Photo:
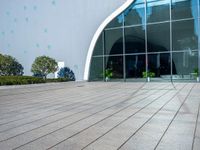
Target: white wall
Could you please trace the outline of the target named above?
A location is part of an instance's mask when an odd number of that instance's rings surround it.
[[[35,57],[42,55],[47,55],[52,57],[59,61],[64,61],[66,66],[70,67],[75,73],[77,79],[82,81],[83,77],[86,58],[90,43],[95,32],[104,19],[124,3],[127,0],[0,0],[0,53],[9,54],[17,58],[22,64],[24,66],[26,75],[31,75],[30,69]]]

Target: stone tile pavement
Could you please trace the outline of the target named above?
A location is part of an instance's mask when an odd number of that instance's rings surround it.
[[[200,150],[200,84],[192,83],[175,83],[174,85],[170,83],[126,83],[114,82],[110,83],[96,82],[69,82],[67,83],[59,83],[17,86],[0,87],[0,150],[7,150],[15,149],[20,150],[44,150],[48,149],[61,150],[78,150],[82,149],[89,150],[152,150],[156,149],[161,150]]]

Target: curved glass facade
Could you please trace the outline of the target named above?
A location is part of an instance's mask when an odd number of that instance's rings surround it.
[[[116,80],[145,81],[147,74],[151,76],[154,81],[183,80],[196,80],[196,73],[199,69],[200,57],[199,53],[200,49],[200,0],[134,0],[136,1],[122,13],[110,22],[101,34],[94,49],[91,63],[89,81],[95,81],[97,80],[101,81],[105,80],[108,72],[112,74],[110,76],[111,80]]]

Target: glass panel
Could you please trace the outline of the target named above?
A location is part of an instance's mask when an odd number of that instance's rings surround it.
[[[197,5],[198,0],[172,0],[172,20],[182,19],[187,18],[196,18],[198,13],[198,3]]]
[[[198,22],[193,20],[186,20],[188,21],[183,21],[173,22],[172,25],[172,33],[173,39],[172,37],[173,43],[173,49],[174,51],[183,50],[197,50],[198,48]]]
[[[125,26],[132,25],[141,24],[145,24],[145,7],[144,3],[140,4],[142,3],[138,4],[134,3],[124,12],[125,20]]]
[[[105,73],[108,69],[109,70],[112,72],[112,76],[111,79],[119,79],[121,78],[122,80],[123,76],[123,56],[108,56],[110,57],[105,57]]]
[[[97,41],[97,42],[94,49],[93,56],[102,55],[103,55],[103,38],[102,34],[101,34]]]
[[[158,77],[163,79],[165,80],[169,80],[171,77],[171,68],[170,57],[170,53],[159,53],[157,54],[149,54],[148,57],[148,71],[153,73],[155,76],[153,77]]]
[[[186,51],[188,52],[173,53],[173,64],[174,62],[173,69],[173,78],[174,80],[179,79],[187,79],[191,80],[196,79],[195,71],[198,67],[198,53],[197,51],[193,52],[195,51]]]
[[[102,80],[103,82],[103,57],[92,57],[92,60],[90,68],[90,80],[93,81],[98,80]]]
[[[133,27],[125,28],[125,51],[127,54],[134,53],[145,53],[145,27],[143,26],[136,26],[138,27]]]
[[[164,23],[160,24],[148,25],[147,28],[148,46],[148,52],[155,52],[170,51],[170,23]]]
[[[170,7],[169,8],[170,4],[170,0],[157,0],[155,1],[147,2],[147,23],[155,22],[159,22],[163,21],[170,20],[170,11],[169,13]]]
[[[130,55],[126,56],[126,78],[143,78],[143,72],[147,71],[146,70],[146,64],[145,66],[146,62],[145,64],[146,58],[145,60],[145,55]]]
[[[112,20],[106,27],[106,28],[110,28],[121,27],[123,26],[124,16],[122,13],[121,15],[120,15]]]
[[[105,55],[119,54],[123,54],[123,36],[122,33],[123,35],[122,31],[124,30],[120,29],[113,29],[111,30],[105,30]]]

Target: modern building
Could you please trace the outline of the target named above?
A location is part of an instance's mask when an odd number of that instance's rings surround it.
[[[94,49],[92,55],[89,78],[91,80],[105,80],[106,74],[108,71],[112,73],[112,80],[124,80],[129,81],[146,80],[144,77],[148,74],[149,76],[153,76],[155,81],[186,80],[196,80],[197,72],[199,67],[200,33],[200,13],[199,8],[200,4],[200,0],[136,0],[120,13],[110,22],[106,26],[102,31],[93,49]]]
[[[83,80],[85,66],[88,50],[94,34],[103,21],[118,8],[126,2],[126,0],[0,0],[0,53],[12,55],[17,58],[20,63],[24,66],[25,75],[33,75],[30,71],[32,63],[37,56],[46,55],[55,58],[59,62],[64,62],[65,65],[71,68],[74,72],[77,80]]]
[[[66,0],[46,0],[42,1],[36,0],[15,0],[11,1],[3,0],[0,3],[0,28],[1,32],[0,41],[0,48],[5,53],[11,54],[19,59],[25,67],[25,73],[29,74],[31,65],[35,57],[42,55],[46,55],[54,57],[58,61],[63,62],[73,70],[78,80],[100,81],[105,81],[108,73],[112,74],[111,80],[115,81],[145,81],[147,76],[151,76],[153,81],[190,80],[196,80],[198,70],[200,70],[200,0],[103,0]]]

